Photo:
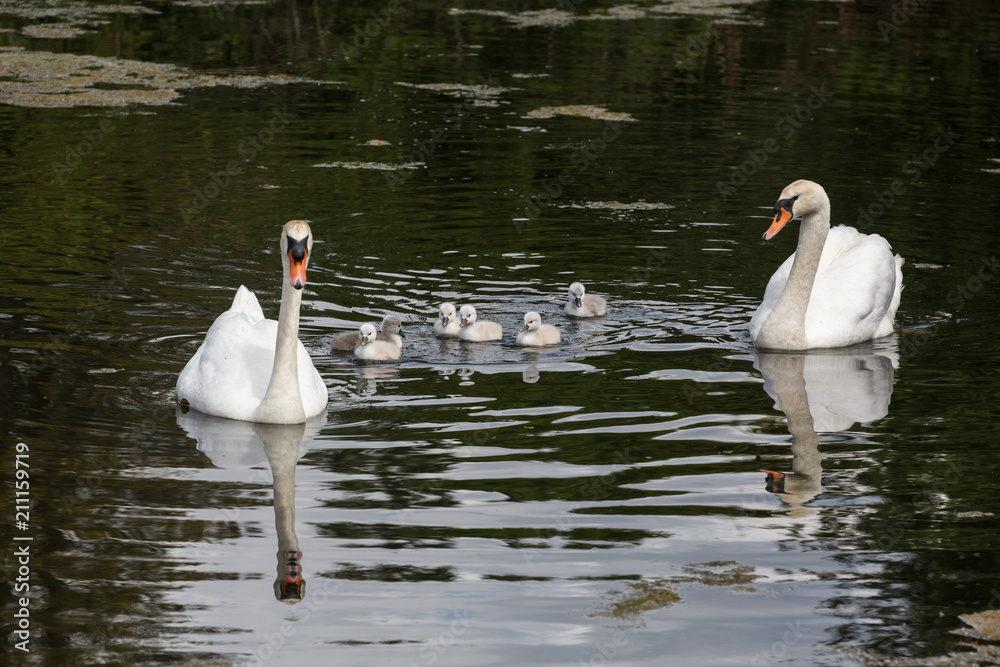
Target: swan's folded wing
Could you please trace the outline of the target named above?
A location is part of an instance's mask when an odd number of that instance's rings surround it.
[[[821,347],[847,345],[872,338],[891,306],[897,286],[897,264],[888,243],[879,235],[862,235],[852,228],[839,226],[831,230],[817,273],[806,317],[807,336],[811,345]]]
[[[204,342],[188,362],[178,379],[177,398],[185,400],[196,410],[212,415],[249,421],[264,395],[273,363],[277,323],[263,319],[252,324],[249,316],[238,310],[230,309],[218,317],[207,333]]]

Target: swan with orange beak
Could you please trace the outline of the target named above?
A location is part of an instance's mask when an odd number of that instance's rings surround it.
[[[843,347],[891,334],[902,291],[902,257],[894,255],[888,241],[876,234],[866,235],[851,227],[841,226],[830,228],[830,201],[823,187],[811,181],[798,179],[784,189],[774,207],[774,218],[762,239],[769,241],[794,218],[802,217],[797,249],[775,272],[768,283],[763,300],[750,321],[750,337],[757,348],[788,350]]]
[[[329,402],[327,388],[298,337],[300,307],[313,240],[310,226],[300,219],[284,224],[279,241],[283,266],[281,302],[277,321],[266,319],[255,295],[243,285],[238,289],[230,309],[220,315],[208,331],[202,344],[187,363],[178,378],[176,389],[177,400],[182,406],[220,417],[261,423],[296,424],[321,413]]]

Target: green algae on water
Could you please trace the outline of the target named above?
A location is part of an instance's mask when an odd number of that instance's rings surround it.
[[[498,97],[503,93],[518,89],[514,88],[476,84],[438,83],[418,84],[396,81],[395,85],[441,93],[449,96],[463,98],[471,100],[471,106],[495,107],[499,105]]]
[[[360,169],[386,171],[394,171],[402,169],[418,169],[424,163],[418,162],[399,164],[394,164],[374,162],[352,161],[341,161],[337,162],[319,163],[312,165],[313,167],[330,168]]]
[[[611,112],[602,107],[590,105],[568,105],[564,106],[552,107],[546,106],[529,112],[522,118],[531,119],[543,119],[552,118],[558,115],[572,116],[614,122],[636,122],[636,119],[627,113],[621,112]]]
[[[579,21],[627,21],[651,18],[663,18],[681,16],[706,16],[728,23],[751,23],[751,20],[744,18],[744,9],[759,0],[667,0],[658,4],[646,7],[628,3],[586,13],[574,13],[559,9],[531,10],[516,12],[498,10],[453,8],[449,10],[452,15],[475,15],[500,18],[519,29],[538,27],[557,28],[566,26]]]
[[[0,103],[25,107],[50,108],[88,106],[120,107],[132,104],[158,106],[172,103],[187,89],[222,86],[250,89],[271,85],[285,85],[297,83],[330,84],[335,82],[317,81],[284,75],[254,76],[245,75],[227,76],[200,74],[176,65],[84,55],[19,50],[0,52],[0,79],[5,80],[0,92]]]
[[[609,201],[607,202],[589,202],[582,204],[569,204],[561,207],[566,208],[592,209],[607,210],[626,211],[649,210],[667,210],[675,207],[672,205],[656,202],[649,202],[641,201],[629,203],[624,203],[616,201]]]

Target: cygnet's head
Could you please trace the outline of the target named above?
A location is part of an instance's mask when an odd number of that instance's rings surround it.
[[[450,321],[456,316],[456,309],[453,303],[446,302],[441,304],[440,309],[440,318],[443,325],[447,326]]]
[[[569,287],[569,293],[570,297],[573,301],[574,305],[578,308],[582,307],[583,298],[585,293],[585,289],[583,284],[579,282],[573,282]]]
[[[296,289],[302,289],[306,283],[306,269],[313,244],[313,240],[310,226],[303,220],[293,220],[286,223],[283,228],[280,240],[280,246],[283,264],[285,265],[290,285]]]
[[[401,329],[401,322],[398,316],[392,315],[388,315],[383,318],[381,326],[381,332],[385,335],[399,334]]]
[[[775,205],[773,210],[775,214],[771,225],[763,236],[764,241],[772,239],[789,221],[795,218],[807,215],[824,208],[829,208],[829,199],[823,188],[818,184],[808,180],[800,179],[785,187]]]
[[[534,311],[528,311],[524,317],[524,323],[520,330],[521,332],[526,331],[535,331],[539,329],[541,325],[541,319],[539,314]]]
[[[477,315],[475,308],[470,305],[463,305],[460,310],[461,317],[460,326],[463,327],[471,325],[476,321]]]
[[[365,323],[360,326],[359,333],[360,344],[363,345],[368,344],[375,340],[377,336],[377,330],[374,324],[370,323]]]

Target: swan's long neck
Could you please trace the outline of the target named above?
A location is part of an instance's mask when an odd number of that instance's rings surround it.
[[[295,472],[300,444],[304,438],[305,424],[288,426],[280,425],[257,425],[256,429],[265,444],[265,451],[273,476],[273,501],[278,542],[276,577],[274,587],[279,600],[290,601],[301,598],[302,590],[296,583],[296,578],[301,579],[299,545],[295,529]],[[294,593],[299,590],[298,598]]]
[[[255,421],[267,423],[288,424],[302,423],[306,420],[298,380],[298,334],[301,291],[290,286],[287,265],[282,282],[282,297],[280,307],[274,360],[269,384],[264,397],[255,413]]]
[[[821,491],[821,455],[818,448],[820,441],[812,414],[804,375],[806,355],[773,353],[760,355],[758,359],[759,368],[771,384],[771,388],[777,400],[776,405],[786,416],[788,429],[792,437],[792,474],[786,476],[784,501],[791,503],[807,502]]]
[[[828,199],[817,209],[803,216],[795,257],[785,287],[761,331],[758,342],[761,347],[787,349],[805,349],[809,347],[805,332],[805,320],[811,294],[823,250],[830,228],[830,209]]]

